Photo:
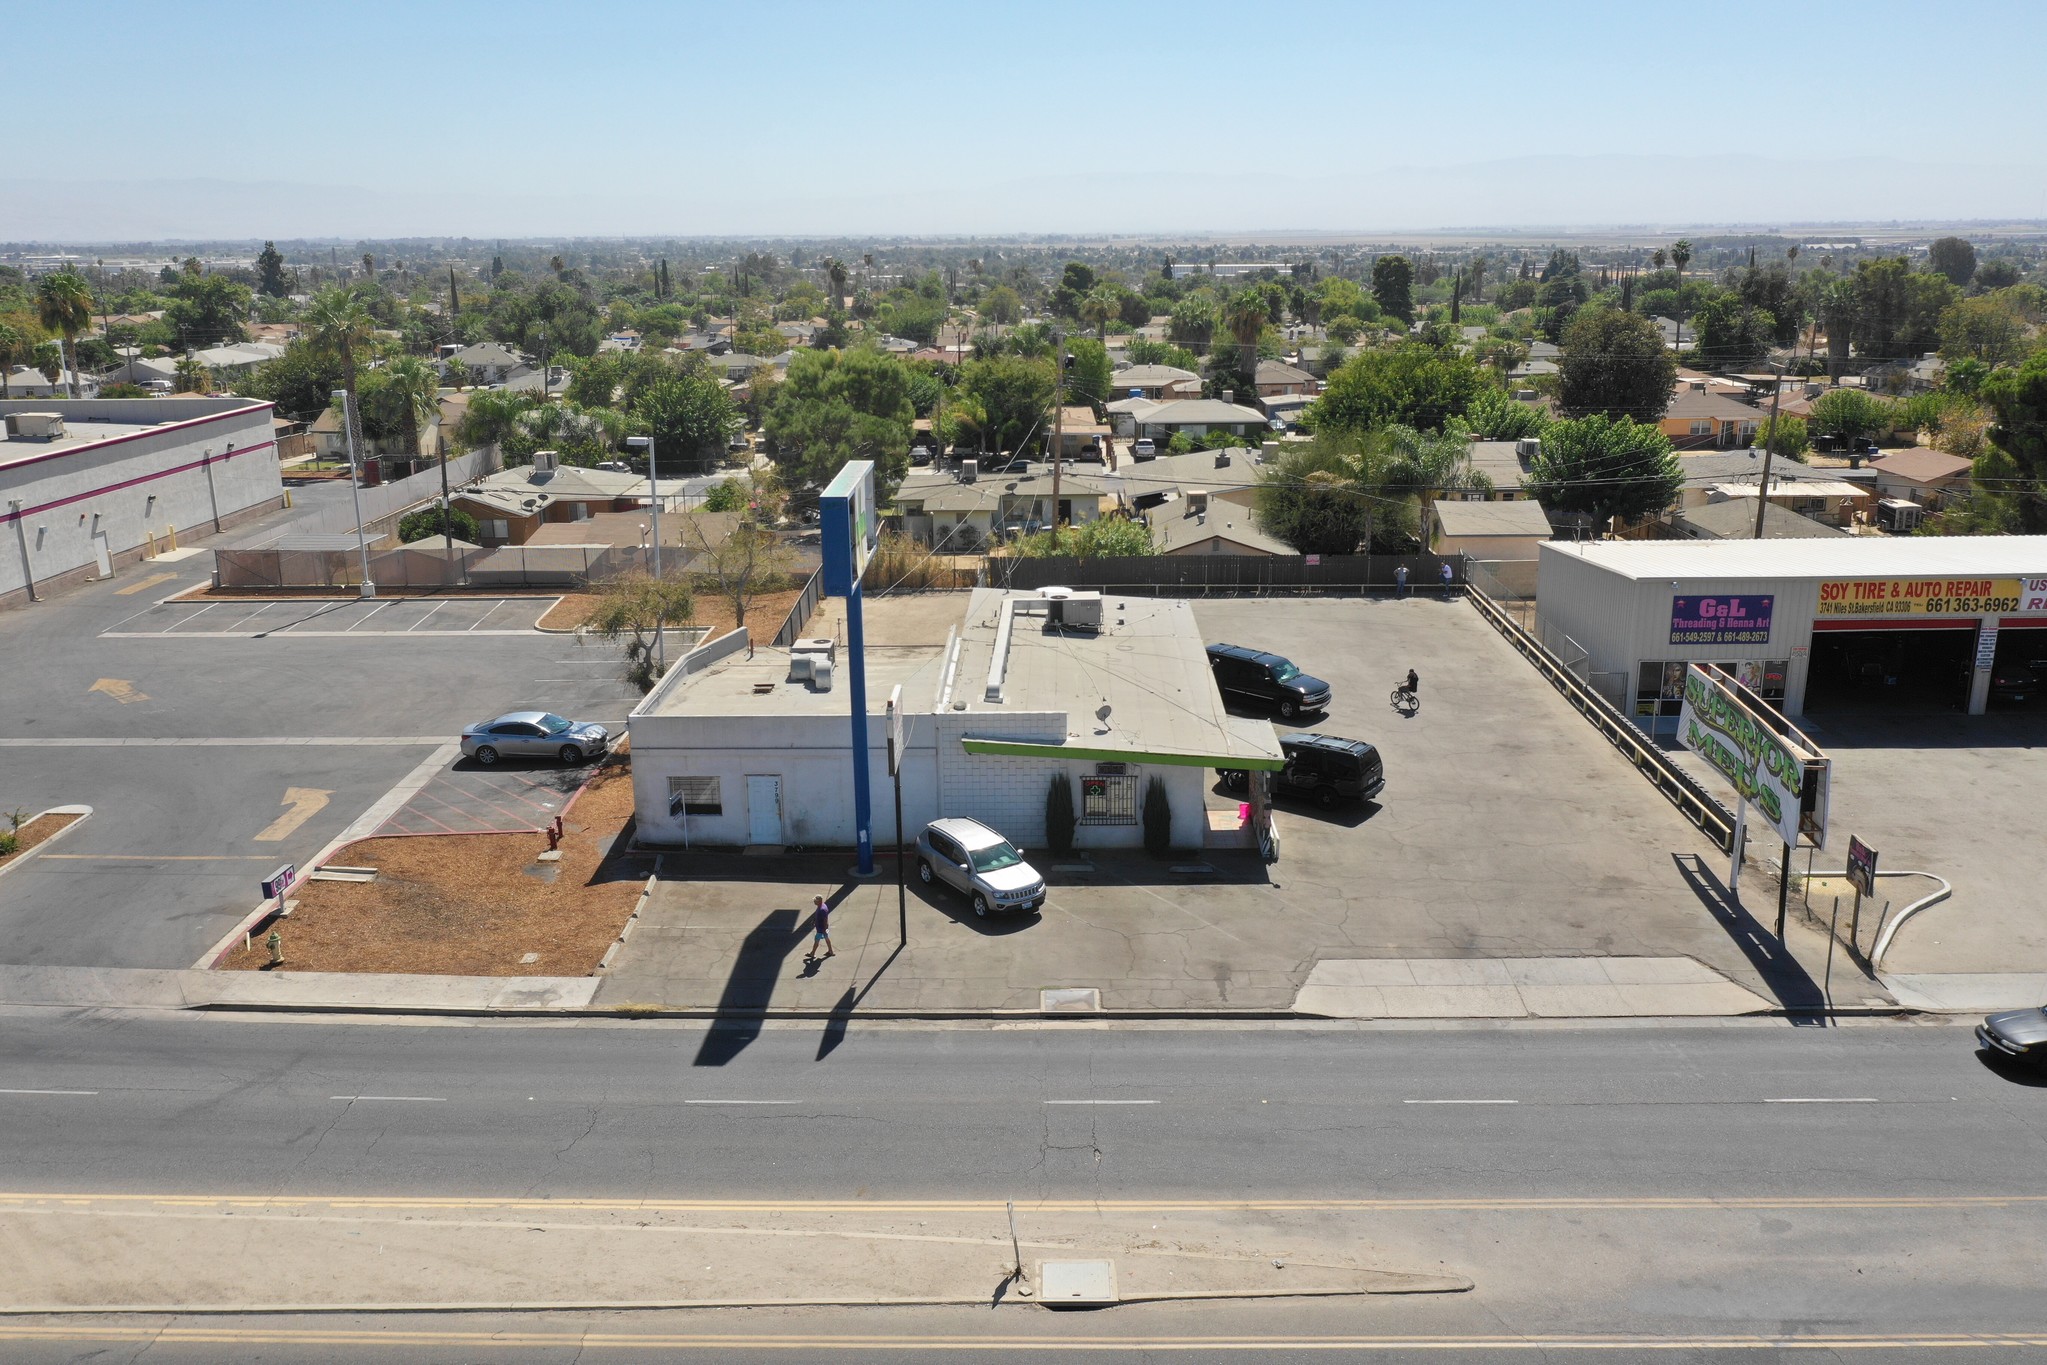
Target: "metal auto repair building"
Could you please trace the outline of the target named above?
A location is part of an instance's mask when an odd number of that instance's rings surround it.
[[[1538,603],[1554,649],[1559,631],[1583,652],[1593,684],[1641,722],[1673,724],[1681,703],[1686,663],[1717,663],[1790,715],[1866,709],[1981,714],[1996,700],[2031,698],[2034,672],[2047,674],[2047,537],[1871,537],[1778,540],[1543,543],[1539,555]]]
[[[898,688],[905,720],[901,783],[906,836],[940,815],[975,817],[1028,849],[1044,849],[1047,793],[1054,773],[1070,777],[1079,848],[1140,847],[1144,793],[1154,777],[1167,789],[1176,849],[1254,847],[1265,824],[1262,797],[1250,826],[1241,826],[1236,808],[1208,810],[1214,768],[1277,771],[1284,761],[1271,723],[1225,712],[1188,602],[1052,590],[1007,592],[980,588],[945,646],[867,646],[865,752],[873,795],[873,844],[884,851],[896,841],[887,753],[886,701]],[[845,646],[829,639],[799,640],[793,648],[754,647],[744,627],[701,645],[676,663],[629,717],[638,838],[676,846],[853,847],[856,841]]]

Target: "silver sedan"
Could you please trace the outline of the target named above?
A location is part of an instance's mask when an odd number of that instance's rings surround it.
[[[467,727],[460,736],[461,752],[483,766],[495,765],[503,758],[556,758],[566,764],[579,764],[590,758],[601,758],[608,751],[609,731],[601,725],[573,722],[555,714],[539,711],[517,711]]]

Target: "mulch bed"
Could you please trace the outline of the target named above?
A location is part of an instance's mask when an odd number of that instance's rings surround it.
[[[748,625],[757,644],[771,640],[803,592],[800,588],[756,596],[748,604]],[[538,624],[543,629],[572,630],[588,619],[600,600],[597,594],[570,593],[565,595],[542,616]],[[701,590],[695,596],[694,620],[675,624],[707,628],[711,639],[734,628],[730,600]]]
[[[40,815],[24,823],[18,832],[18,844],[15,853],[0,857],[0,868],[25,856],[36,847],[83,817],[78,812]]]
[[[286,971],[509,976],[582,976],[592,972],[633,911],[652,865],[648,858],[624,855],[622,833],[634,813],[629,757],[601,767],[567,815],[560,863],[536,863],[547,844],[544,835],[443,835],[374,839],[351,845],[335,860],[379,869],[371,883],[303,882],[293,893],[299,904],[291,917],[278,922]],[[237,948],[220,966],[231,971],[266,968],[265,928],[247,951]]]

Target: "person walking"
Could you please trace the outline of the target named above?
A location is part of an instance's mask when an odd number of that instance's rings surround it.
[[[1396,597],[1403,597],[1407,595],[1409,570],[1405,563],[1396,567]]]
[[[1455,575],[1452,565],[1446,560],[1441,564],[1440,574],[1444,595],[1446,599],[1453,595]]]
[[[823,896],[816,896],[814,900],[814,911],[813,922],[814,934],[810,957],[814,961],[818,956],[818,946],[822,945],[825,957],[835,956],[829,933],[830,905]]]

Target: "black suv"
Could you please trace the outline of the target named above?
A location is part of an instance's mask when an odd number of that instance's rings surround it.
[[[1331,700],[1330,684],[1302,672],[1290,661],[1277,655],[1228,644],[1209,645],[1206,652],[1219,690],[1227,705],[1259,705],[1276,709],[1283,718],[1292,719],[1305,712],[1325,712]]]
[[[1274,776],[1274,794],[1309,797],[1326,808],[1344,801],[1366,800],[1378,794],[1385,785],[1382,759],[1374,745],[1366,742],[1311,732],[1283,736],[1280,741],[1287,765]],[[1249,777],[1247,770],[1217,769],[1226,788],[1237,793],[1248,789]]]

